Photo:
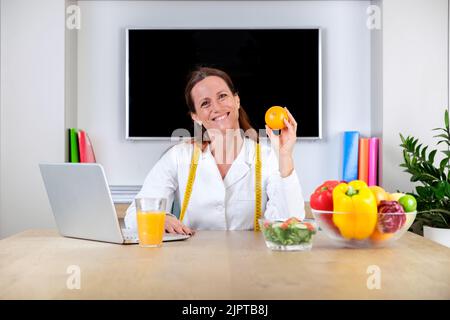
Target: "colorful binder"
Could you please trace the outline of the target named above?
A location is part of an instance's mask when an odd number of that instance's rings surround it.
[[[359,131],[345,131],[343,139],[343,161],[342,180],[349,182],[353,180],[358,180],[358,162],[359,140]]]
[[[73,163],[78,163],[79,161],[79,157],[78,140],[77,129],[73,128],[70,128],[70,142],[69,140],[70,156],[69,161]]]
[[[80,162],[85,163],[95,163],[96,161],[92,145],[89,138],[87,134],[84,130],[79,130],[78,133],[79,152],[80,158]]]
[[[369,186],[378,185],[378,160],[379,138],[370,138],[369,141],[369,167],[368,184]]]
[[[67,135],[68,133],[67,140],[68,144],[67,153],[68,157],[67,155],[67,161],[70,162],[71,162],[71,129],[69,129],[71,128],[67,129]]]
[[[369,167],[368,169],[369,161],[369,139],[367,138],[360,138],[359,143],[359,151],[358,172],[358,179],[368,183]]]

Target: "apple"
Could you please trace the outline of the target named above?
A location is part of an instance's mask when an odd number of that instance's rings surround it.
[[[398,202],[401,197],[405,196],[405,194],[403,193],[393,193],[389,194],[389,200],[392,201],[396,201]]]

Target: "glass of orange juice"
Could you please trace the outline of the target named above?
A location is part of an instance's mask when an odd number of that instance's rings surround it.
[[[141,247],[161,247],[165,229],[164,227],[166,212],[166,198],[137,198],[135,201],[137,213],[137,220],[139,243]]]

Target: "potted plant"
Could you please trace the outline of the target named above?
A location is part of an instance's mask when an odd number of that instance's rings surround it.
[[[445,128],[432,129],[440,133],[433,137],[438,138],[436,149],[440,144],[443,148],[440,150],[431,148],[420,143],[419,140],[411,136],[405,138],[400,134],[402,145],[404,162],[400,166],[405,168],[405,172],[411,174],[410,182],[419,182],[421,185],[415,187],[416,194],[410,193],[416,197],[417,203],[417,214],[416,219],[410,230],[447,246],[450,247],[450,139],[449,116],[448,110],[446,109],[444,119]],[[443,159],[439,161],[435,161],[435,157],[439,150],[444,155]]]

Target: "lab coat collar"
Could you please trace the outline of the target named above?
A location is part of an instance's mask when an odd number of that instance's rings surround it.
[[[226,188],[228,188],[236,183],[246,176],[252,168],[255,161],[255,142],[245,136],[244,143],[237,157],[234,161],[223,181]],[[207,157],[211,157],[211,161],[215,161],[211,153],[209,143],[206,149],[202,154],[202,159],[205,159]]]
[[[244,162],[251,167],[256,161],[256,157],[255,159],[256,152],[255,147],[256,149],[256,145],[255,141],[247,137],[245,137],[244,142],[245,140],[246,154],[245,152]]]
[[[255,141],[247,137],[244,137],[244,143],[243,148],[245,148],[245,152],[239,154],[239,156],[234,160],[237,161],[241,161],[249,165],[250,166],[254,164],[256,160],[255,157]],[[212,154],[210,149],[210,145],[208,144],[204,152],[201,153],[201,159],[205,159],[210,156],[212,157]],[[240,156],[243,155],[243,157]]]

